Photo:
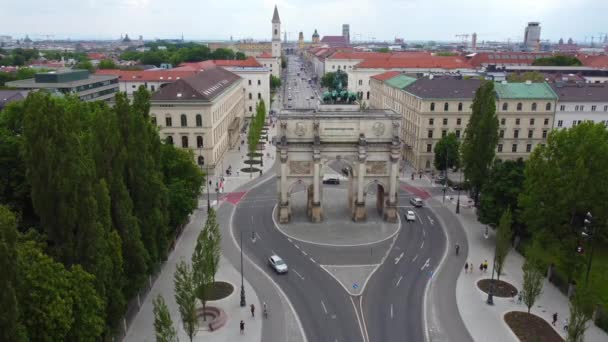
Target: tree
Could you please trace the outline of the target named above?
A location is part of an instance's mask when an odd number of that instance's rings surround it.
[[[287,67],[288,61],[286,57],[284,56],[286,55],[281,55],[281,68],[284,69]]]
[[[98,65],[98,69],[117,69],[117,66],[113,60],[109,59],[105,59],[101,61],[100,61]]]
[[[198,315],[196,307],[196,287],[194,281],[193,273],[191,267],[182,260],[177,265],[176,271],[174,275],[175,297],[179,310],[182,321],[182,325],[190,340],[192,342],[198,326]]]
[[[85,272],[81,266],[76,265],[71,268],[70,277],[70,294],[73,303],[72,310],[73,322],[67,338],[68,341],[96,341],[103,331],[105,324],[104,316],[105,304],[103,299],[98,296],[94,286],[95,277],[89,273]]]
[[[74,69],[83,69],[87,70],[91,73],[93,73],[95,72],[95,68],[89,60],[85,60],[78,63],[74,66]]]
[[[161,149],[161,155],[163,179],[164,183],[167,187],[168,201],[167,207],[169,216],[169,225],[172,227],[178,227],[187,223],[189,216],[198,206],[198,198],[204,177],[202,172],[193,161],[194,159],[192,151],[178,148],[170,144],[162,144]]]
[[[235,59],[240,60],[246,60],[247,58],[247,56],[243,53],[239,51],[235,53]]]
[[[585,331],[587,330],[589,321],[592,319],[594,307],[594,297],[588,288],[578,288],[575,295],[571,299],[569,305],[570,311],[570,315],[567,333],[567,342],[583,342]]]
[[[377,49],[377,52],[384,53],[389,53],[391,52],[389,48],[388,47],[385,47]]]
[[[167,306],[162,295],[159,294],[153,301],[154,324],[157,342],[178,342],[177,333],[173,325],[173,322]]]
[[[537,59],[531,64],[534,66],[581,66],[582,64],[580,60],[573,56],[555,55],[557,56],[546,57]]]
[[[545,76],[541,73],[537,71],[531,71],[533,72],[515,73],[509,73],[507,76],[507,81],[510,82],[520,82],[531,81],[535,83],[540,83],[545,82]]]
[[[460,143],[458,139],[454,133],[450,133],[441,138],[439,142],[435,145],[434,150],[434,164],[435,168],[442,171],[448,168],[454,168],[459,166],[459,151]],[[445,164],[447,159],[447,165]]]
[[[561,261],[558,265],[563,273],[568,276],[569,280],[575,279],[580,269],[581,258],[574,257],[573,252],[580,238],[580,230],[587,212],[592,212],[597,222],[606,222],[608,210],[608,159],[596,157],[608,155],[608,132],[603,124],[584,123],[569,129],[556,131],[549,134],[546,145],[536,147],[526,163],[523,190],[519,197],[520,221],[525,223],[535,239],[539,241],[547,251]],[[602,229],[596,238],[604,241],[608,234],[607,229]]]
[[[524,180],[524,175],[525,163],[521,158],[515,161],[509,160],[502,161],[500,159],[495,160],[489,173],[487,182],[482,186],[480,204],[477,213],[479,221],[485,224],[496,224],[500,219],[502,214],[509,208],[513,209],[512,214],[514,218],[513,222],[517,222],[518,195],[522,192]]]
[[[332,88],[333,86],[336,73],[334,72],[328,72],[324,74],[321,79],[321,86],[327,88]]]
[[[209,271],[211,275],[213,282],[215,282],[215,276],[219,268],[219,263],[221,252],[221,234],[219,224],[218,224],[215,210],[210,209],[208,215],[206,223],[204,228],[207,232],[206,237],[207,239],[205,252],[208,253],[209,265]]]
[[[196,289],[196,296],[201,302],[203,306],[203,313],[206,308],[206,303],[208,296],[210,287],[213,283],[213,275],[211,272],[211,265],[212,261],[210,257],[209,232],[209,231],[206,223],[205,228],[199,232],[194,252],[192,256],[192,268],[194,285]],[[203,320],[207,319],[203,314]],[[214,209],[210,209],[211,212]]]
[[[528,309],[528,313],[530,313],[531,308],[534,304],[542,292],[544,277],[537,262],[533,260],[529,256],[526,260],[523,266],[522,266],[524,274],[523,275],[523,279],[522,298]]]
[[[219,48],[211,52],[211,59],[218,60],[234,60],[236,56],[233,50],[226,48]]]
[[[2,309],[0,312],[0,340],[9,342],[26,341],[26,332],[22,322],[21,310],[17,298],[17,274],[18,270],[16,245],[18,236],[17,229],[17,221],[15,215],[6,207],[0,205],[0,268],[3,272],[0,276],[0,306]]]
[[[276,89],[280,87],[281,85],[281,79],[271,74],[270,77],[270,86],[271,90],[276,91]]]
[[[500,276],[502,272],[505,260],[511,248],[511,244],[512,232],[511,226],[512,222],[511,209],[507,207],[507,210],[503,213],[501,217],[500,222],[497,228],[496,238],[495,253],[495,266],[497,274],[497,280],[500,280]]]
[[[479,195],[481,189],[487,180],[491,163],[494,161],[495,153],[495,149],[498,142],[498,131],[499,123],[496,114],[494,86],[493,82],[484,82],[476,92],[473,102],[471,116],[466,128],[464,140],[462,146],[462,161],[464,168],[465,177],[470,183],[475,205],[478,205]]]

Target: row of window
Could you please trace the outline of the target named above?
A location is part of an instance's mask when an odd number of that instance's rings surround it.
[[[574,107],[574,111],[585,111],[585,106],[583,105],[575,105]],[[597,111],[597,105],[591,105],[590,108],[593,112]],[[566,105],[560,105],[559,111],[565,111],[566,109]],[[608,112],[608,105],[604,105],[603,107],[603,111]]]
[[[257,85],[261,85],[261,80],[258,79],[257,81]],[[252,79],[248,80],[248,85],[252,85],[252,80],[250,80]]]
[[[188,136],[182,136],[181,139],[181,147],[184,148],[189,148],[189,140]],[[197,136],[196,139],[196,147],[198,148],[202,148],[204,147],[203,140],[203,136]],[[166,142],[173,145],[174,141],[172,136],[167,136],[166,138]]]
[[[261,93],[258,93],[257,95],[257,99],[260,100],[262,99],[262,97]],[[248,96],[249,100],[250,100],[254,99],[252,97],[252,93],[249,93]]]
[[[461,125],[462,121],[461,118],[457,118],[456,120],[456,124],[459,125]],[[429,125],[434,125],[434,118],[429,118]],[[443,125],[448,125],[448,118],[443,118]]]
[[[449,104],[450,103],[446,102],[444,104],[444,111],[449,111]],[[435,111],[435,104],[433,101],[430,105],[430,111]],[[458,103],[458,111],[462,111],[463,109],[463,105],[462,103]]]
[[[535,118],[530,118],[529,121],[529,125],[532,126],[535,124]],[[500,123],[502,126],[506,125],[506,118],[501,118]],[[515,118],[515,125],[520,125],[521,119],[519,118]],[[544,122],[544,125],[549,125],[549,118],[545,118],[543,122]]]
[[[572,123],[572,127],[573,127],[584,122],[590,122],[595,123],[595,121],[593,120],[573,120]],[[563,127],[564,120],[558,120],[557,123],[557,127]],[[608,127],[608,120],[601,120],[601,124],[602,124]]]
[[[518,144],[512,144],[511,148],[511,152],[515,153],[518,152]],[[530,153],[532,150],[533,144],[526,144],[525,152]],[[431,153],[433,148],[433,144],[427,144],[426,147],[426,151],[427,153]],[[503,144],[498,144],[497,147],[497,152],[501,153],[502,151],[503,153]],[[542,143],[541,146],[543,145]]]
[[[519,139],[519,129],[514,129],[513,132],[513,138],[517,139],[518,137]],[[534,132],[533,128],[532,130],[531,128],[529,131],[528,129],[528,133],[527,137],[529,138],[533,138]],[[505,130],[504,129],[500,129],[502,130],[499,130],[499,138],[504,138],[505,134]],[[542,130],[542,137],[543,139],[547,138],[548,130]]]
[[[188,122],[186,114],[181,114],[180,117],[180,126],[183,127],[188,127]],[[173,127],[172,124],[172,118],[170,114],[166,114],[165,121],[165,126],[168,127]],[[197,114],[195,118],[196,126],[197,127],[202,127],[202,116],[201,114]],[[157,121],[155,116],[151,116],[152,122],[157,125]]]
[[[429,138],[433,138],[433,134],[434,130],[430,129],[428,132],[427,137]],[[455,130],[455,134],[457,138],[460,138],[461,136],[461,130]],[[442,130],[442,135],[440,136],[444,137],[447,135],[448,131],[448,130],[443,129],[445,130]]]

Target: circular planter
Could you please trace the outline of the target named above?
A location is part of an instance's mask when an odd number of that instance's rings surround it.
[[[208,287],[209,295],[208,300],[211,301],[219,300],[227,297],[231,295],[234,291],[233,285],[227,282],[220,281],[216,281]]]
[[[247,153],[247,156],[250,157],[255,157],[253,158],[257,157],[258,158],[263,156],[263,154],[261,153]]]
[[[533,314],[519,311],[512,311],[504,314],[504,319],[508,326],[519,339],[521,342],[533,342],[537,341],[550,342],[563,342],[564,340],[547,321]]]
[[[248,165],[256,165],[261,164],[261,161],[259,160],[255,160],[255,159],[253,160],[245,160],[244,163]]]
[[[512,297],[518,293],[517,289],[509,283],[501,280],[482,279],[477,282],[477,285],[479,289],[488,294],[490,287],[491,283],[494,282],[494,286],[493,295],[496,297],[508,298]]]
[[[247,173],[252,173],[259,172],[260,170],[260,169],[253,167],[248,167],[246,168],[242,168],[241,171]]]

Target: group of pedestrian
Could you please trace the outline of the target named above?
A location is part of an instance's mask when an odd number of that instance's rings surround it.
[[[473,263],[471,263],[467,261],[464,266],[465,273],[473,273],[474,267]],[[481,263],[479,267],[480,272],[483,273],[487,272],[488,267],[488,263],[487,260],[483,260],[485,261]],[[458,252],[455,253],[458,254]]]
[[[241,335],[244,335],[245,327],[245,322],[242,320],[241,319],[239,326]],[[264,301],[263,306],[263,314],[264,318],[268,318],[268,310],[267,305]],[[254,318],[255,318],[255,308],[254,304],[251,304],[250,307],[251,317]]]

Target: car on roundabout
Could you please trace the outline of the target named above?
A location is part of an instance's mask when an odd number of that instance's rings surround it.
[[[410,210],[408,210],[405,215],[405,218],[407,222],[412,222],[416,219],[414,211]]]
[[[271,255],[268,260],[268,263],[271,268],[278,274],[284,274],[288,272],[288,267],[286,263],[284,262],[282,258],[277,255]]]

